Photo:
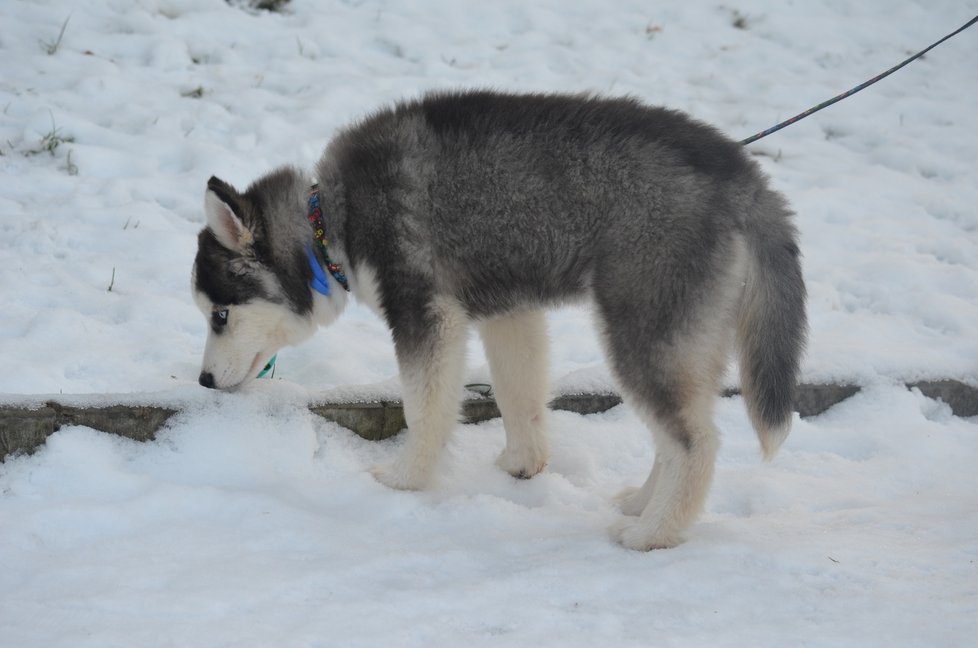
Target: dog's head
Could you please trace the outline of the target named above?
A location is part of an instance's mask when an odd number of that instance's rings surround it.
[[[312,315],[313,299],[309,284],[312,273],[304,250],[311,231],[305,217],[306,184],[295,169],[282,169],[260,179],[242,194],[215,176],[208,181],[204,203],[207,224],[198,237],[198,249],[192,273],[192,288],[195,301],[207,320],[209,328],[199,382],[207,388],[236,389],[254,379],[282,346],[300,343],[317,329]]]

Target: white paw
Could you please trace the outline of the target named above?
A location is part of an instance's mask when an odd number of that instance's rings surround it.
[[[633,517],[624,517],[612,525],[609,530],[613,538],[624,547],[639,551],[649,551],[655,549],[671,548],[679,544],[682,540],[678,536],[649,531],[643,524],[641,520]]]
[[[423,490],[427,485],[428,480],[426,475],[420,474],[416,471],[405,469],[400,462],[395,461],[391,463],[373,466],[370,471],[377,481],[391,488],[398,490]]]
[[[540,450],[535,452],[530,449],[525,449],[518,451],[514,451],[507,447],[497,459],[496,465],[514,477],[520,479],[530,479],[544,469],[548,461],[547,452]]]
[[[628,487],[623,490],[614,496],[613,500],[619,507],[623,514],[630,516],[639,516],[644,510],[648,502],[649,498],[645,496],[640,488],[636,487]]]

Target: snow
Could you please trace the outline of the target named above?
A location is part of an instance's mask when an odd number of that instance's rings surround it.
[[[301,404],[322,396],[396,394],[396,366],[383,323],[358,305],[307,344],[280,352],[276,376],[238,394],[212,394],[194,386],[207,327],[188,294],[205,181],[213,173],[241,187],[276,164],[293,163],[310,169],[334,130],[386,102],[434,88],[471,87],[626,94],[685,110],[741,139],[877,74],[975,16],[978,3],[946,0],[923,3],[842,0],[788,4],[757,0],[718,4],[617,2],[290,2],[285,13],[250,13],[220,0],[50,1],[5,0],[0,6],[0,316],[1,401],[25,401],[50,393],[96,403],[117,392],[136,402],[181,403],[184,410],[150,443],[140,444],[76,426],[59,430],[37,454],[0,463],[0,646],[223,645],[343,646],[656,645],[966,646],[978,631],[978,421],[954,417],[946,406],[900,386],[904,381],[950,377],[978,385],[978,138],[977,31],[967,31],[874,87],[750,147],[797,211],[810,299],[811,338],[803,369],[805,381],[855,381],[865,391],[814,419],[798,420],[779,457],[763,465],[740,399],[722,399],[717,411],[724,444],[707,510],[679,548],[639,555],[616,546],[605,533],[617,514],[610,497],[645,478],[652,451],[648,433],[626,407],[593,416],[553,413],[554,458],[543,475],[517,482],[492,465],[504,442],[500,420],[458,428],[434,488],[424,493],[395,493],[374,482],[367,469],[394,456],[400,440],[371,443],[309,414]],[[557,390],[600,389],[610,382],[585,308],[567,308],[551,316],[553,378]],[[468,378],[486,383],[486,363],[473,337]]]

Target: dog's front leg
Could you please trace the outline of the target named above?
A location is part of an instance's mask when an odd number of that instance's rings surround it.
[[[455,303],[440,303],[430,308],[423,318],[408,329],[394,330],[394,335],[403,395],[405,419],[408,427],[404,446],[394,462],[373,468],[372,472],[379,481],[390,487],[405,490],[419,490],[427,486],[452,428],[457,424],[464,369],[464,360],[468,320],[464,312]]]
[[[496,464],[515,477],[525,479],[532,477],[543,469],[549,458],[549,445],[546,433],[546,421],[548,413],[547,346],[546,320],[543,311],[533,310],[490,319],[482,323],[480,329],[489,363],[493,386],[506,431],[506,445]]]

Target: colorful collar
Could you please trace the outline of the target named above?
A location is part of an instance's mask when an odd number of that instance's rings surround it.
[[[346,291],[350,290],[347,278],[340,265],[331,260],[327,252],[328,240],[325,235],[323,223],[323,216],[318,189],[318,184],[314,184],[311,189],[308,201],[308,219],[313,228],[314,239],[319,248],[322,255],[325,267],[335,279]],[[307,255],[313,274],[311,285],[313,289],[324,295],[329,295],[330,289],[324,272],[317,259],[312,247],[307,247]]]

